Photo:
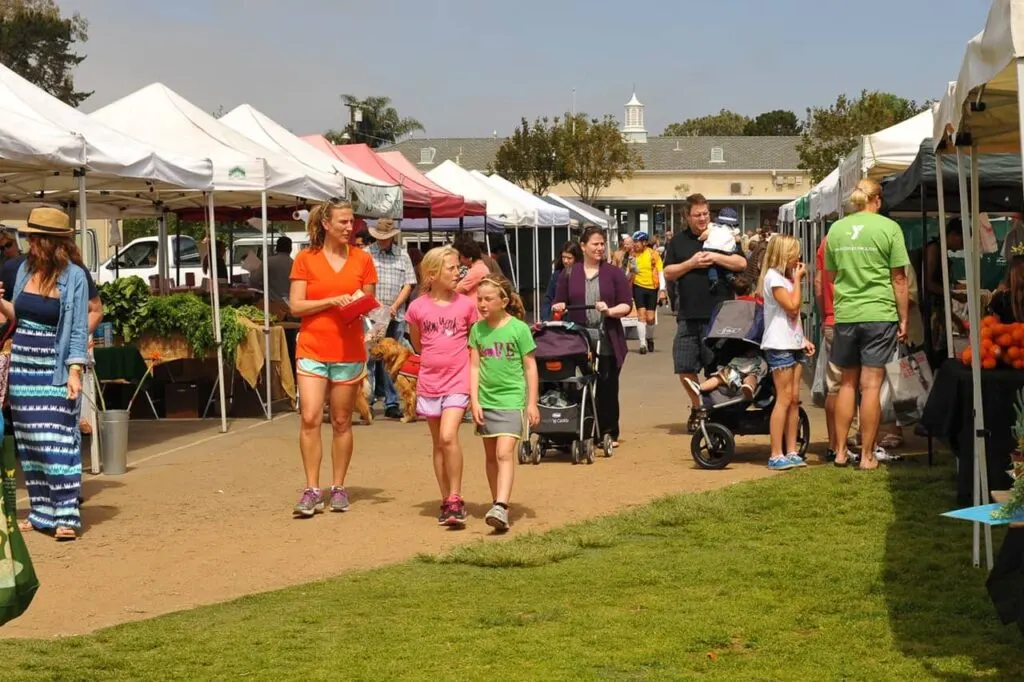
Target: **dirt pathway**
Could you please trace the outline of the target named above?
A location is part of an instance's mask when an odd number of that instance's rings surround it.
[[[86,476],[83,539],[60,545],[48,537],[32,533],[27,540],[43,586],[27,614],[4,628],[5,636],[38,637],[84,633],[103,627],[404,560],[490,535],[482,520],[489,502],[480,444],[467,425],[461,433],[466,455],[465,494],[472,517],[464,532],[440,530],[434,520],[439,496],[433,476],[426,425],[384,421],[355,430],[356,449],[348,480],[353,509],[347,514],[323,514],[308,520],[293,520],[290,513],[301,486],[296,415],[285,415],[270,423],[234,422],[228,435],[218,438],[215,424],[197,422],[149,424],[138,427],[129,474],[120,477]],[[614,457],[586,467],[559,460],[518,467],[513,503],[513,536],[624,509],[670,493],[705,490],[768,475],[764,441],[744,438],[736,462],[726,471],[709,472],[696,469],[689,455],[689,436],[681,435],[688,404],[671,370],[670,339],[672,317],[659,328],[657,352],[644,356],[631,353],[622,376],[623,444]],[[812,412],[814,442],[825,440],[818,410]]]

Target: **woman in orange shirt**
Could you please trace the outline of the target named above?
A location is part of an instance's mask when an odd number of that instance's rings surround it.
[[[332,432],[332,452],[333,477],[330,491],[330,509],[339,512],[348,511],[349,502],[344,483],[353,450],[351,423],[355,399],[366,375],[366,355],[362,317],[347,322],[340,309],[351,302],[358,290],[373,296],[377,277],[372,259],[365,251],[348,246],[354,223],[353,207],[345,201],[318,205],[310,212],[307,225],[311,245],[298,254],[292,267],[289,303],[292,315],[301,319],[296,351],[301,424],[300,429],[300,448],[306,480],[302,496],[294,508],[294,515],[308,517],[325,509],[324,495],[318,484],[322,457],[321,430],[324,403],[329,398]]]

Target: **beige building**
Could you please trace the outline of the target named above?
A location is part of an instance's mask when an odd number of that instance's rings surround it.
[[[623,231],[641,229],[658,232],[673,229],[678,222],[678,210],[686,196],[697,191],[712,201],[712,209],[733,206],[741,216],[745,229],[754,229],[766,220],[775,223],[780,206],[807,192],[810,178],[798,168],[797,137],[671,137],[649,136],[645,127],[644,105],[634,95],[625,106],[623,137],[640,152],[644,167],[628,179],[611,183],[593,203],[618,218]],[[484,171],[493,163],[502,138],[409,139],[394,146],[424,172],[449,159],[468,169]],[[576,194],[567,184],[551,188],[555,194],[572,197]]]

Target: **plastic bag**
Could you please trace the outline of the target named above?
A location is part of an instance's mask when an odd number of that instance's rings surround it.
[[[817,357],[812,385],[812,402],[815,407],[824,408],[827,396],[827,384],[826,379],[828,368],[828,353],[824,351],[824,342],[818,350]]]
[[[982,253],[996,253],[998,250],[998,241],[988,216],[986,212],[979,215],[979,229],[980,244]]]
[[[16,494],[14,437],[4,437],[2,449],[2,486],[3,526],[0,530],[0,625],[19,617],[29,606],[39,586],[25,542],[17,526],[16,513]],[[2,419],[0,419],[0,430],[2,430]]]
[[[902,426],[912,425],[921,419],[932,382],[932,374],[925,355],[922,351],[912,352],[902,344],[897,350],[892,360],[885,366],[886,378],[881,388],[882,417],[880,423],[896,423]]]

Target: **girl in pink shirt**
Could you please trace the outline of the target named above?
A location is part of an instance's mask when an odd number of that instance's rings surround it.
[[[469,403],[469,332],[477,317],[476,300],[456,292],[458,273],[458,254],[451,246],[431,249],[424,257],[420,266],[422,294],[413,301],[406,314],[412,346],[421,356],[421,365],[417,383],[417,414],[427,420],[432,437],[434,469],[442,496],[441,512],[438,518],[439,525],[463,527],[466,519],[465,505],[461,495],[463,458],[458,431]]]

